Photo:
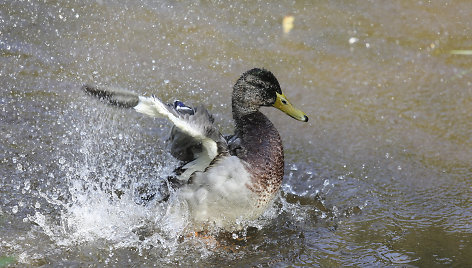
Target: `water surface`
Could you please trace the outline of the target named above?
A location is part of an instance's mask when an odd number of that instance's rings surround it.
[[[244,3],[177,1],[101,1],[3,1],[0,6],[0,261],[18,266],[64,265],[71,266],[172,266],[177,265],[292,266],[472,266],[472,56],[450,54],[451,50],[472,49],[472,4],[468,1],[286,1],[278,3]],[[186,214],[170,214],[163,205],[143,205],[136,202],[134,190],[137,184],[169,175],[178,163],[166,152],[165,138],[170,127],[165,121],[106,106],[84,95],[80,88],[83,83],[118,86],[145,95],[155,94],[165,100],[180,99],[190,103],[204,103],[213,113],[224,133],[233,131],[230,108],[231,87],[242,72],[254,67],[265,67],[274,72],[290,101],[309,115],[310,121],[304,125],[273,109],[263,109],[279,130],[285,146],[286,169],[282,190],[269,210],[242,233],[218,234],[208,240],[188,236]],[[282,20],[286,15],[294,16],[294,28],[285,35],[282,29]]]

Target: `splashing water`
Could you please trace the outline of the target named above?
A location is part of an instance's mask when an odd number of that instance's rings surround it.
[[[143,202],[138,192],[139,187],[146,185],[162,187],[162,179],[172,174],[178,163],[172,156],[159,148],[164,143],[162,140],[154,144],[157,148],[130,149],[138,144],[140,136],[134,136],[133,132],[144,126],[138,124],[131,126],[131,130],[123,130],[121,124],[110,122],[105,114],[108,108],[101,108],[103,110],[81,111],[91,117],[78,124],[79,144],[77,151],[58,154],[56,162],[64,175],[65,186],[54,191],[39,192],[38,195],[60,211],[56,217],[37,210],[26,218],[39,226],[46,235],[58,246],[66,248],[84,244],[97,243],[104,243],[114,250],[136,248],[138,252],[155,248],[165,251],[167,256],[172,256],[180,248],[189,246],[182,241],[194,239],[189,235],[193,233],[188,218],[188,208],[184,200],[179,199],[174,190],[170,189],[170,198],[165,202],[158,202],[161,198],[157,196],[150,201]],[[283,203],[270,207],[259,220],[244,223],[260,230],[284,210],[293,211],[293,205],[283,201]],[[204,254],[212,254],[210,249],[206,243],[197,243]],[[216,236],[219,230],[208,230]],[[245,235],[244,230],[237,237]],[[131,116],[126,111],[124,116]]]
[[[187,224],[185,204],[173,198],[163,203],[152,201],[145,204],[140,203],[137,194],[137,188],[144,183],[155,184],[160,182],[160,178],[164,178],[172,173],[176,163],[168,154],[143,150],[137,155],[130,148],[136,144],[129,132],[111,136],[109,132],[120,131],[112,128],[105,123],[106,119],[98,119],[98,123],[93,125],[88,122],[82,122],[80,128],[80,145],[77,151],[68,155],[60,153],[56,159],[60,169],[64,175],[65,186],[53,192],[49,191],[39,193],[48,203],[61,209],[57,220],[39,211],[27,218],[41,227],[48,236],[60,246],[67,246],[98,241],[106,241],[117,248],[133,247],[142,248],[159,245],[171,248],[176,243],[179,236],[183,234]],[[144,156],[151,158],[146,161],[141,161]]]

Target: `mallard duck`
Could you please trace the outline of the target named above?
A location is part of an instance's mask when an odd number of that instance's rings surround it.
[[[273,106],[297,120],[307,122],[308,118],[305,113],[293,107],[283,93],[275,76],[269,70],[254,68],[242,74],[233,87],[232,100],[232,112],[235,125],[235,134],[224,137],[215,126],[213,118],[203,106],[192,108],[179,101],[167,105],[156,97],[146,97],[127,92],[101,89],[86,85],[82,88],[87,92],[111,104],[122,107],[133,108],[138,112],[154,117],[165,117],[174,124],[170,136],[171,154],[184,162],[177,179],[179,187],[175,193],[188,204],[191,219],[195,227],[202,229],[212,226],[229,231],[237,230],[243,226],[245,221],[256,219],[263,213],[281,186],[284,172],[284,153],[281,139],[277,130],[268,118],[258,110],[262,106]]]

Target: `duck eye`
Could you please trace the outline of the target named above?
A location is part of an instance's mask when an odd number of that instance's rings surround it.
[[[287,103],[288,102],[284,99],[282,99],[281,101],[285,106]]]

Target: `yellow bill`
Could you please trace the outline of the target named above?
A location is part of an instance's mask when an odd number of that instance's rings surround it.
[[[285,96],[284,94],[275,93],[277,94],[277,98],[273,106],[278,109],[284,112],[293,118],[298,120],[301,121],[307,122],[308,118],[305,113],[300,110],[299,110],[292,106],[292,105]]]

